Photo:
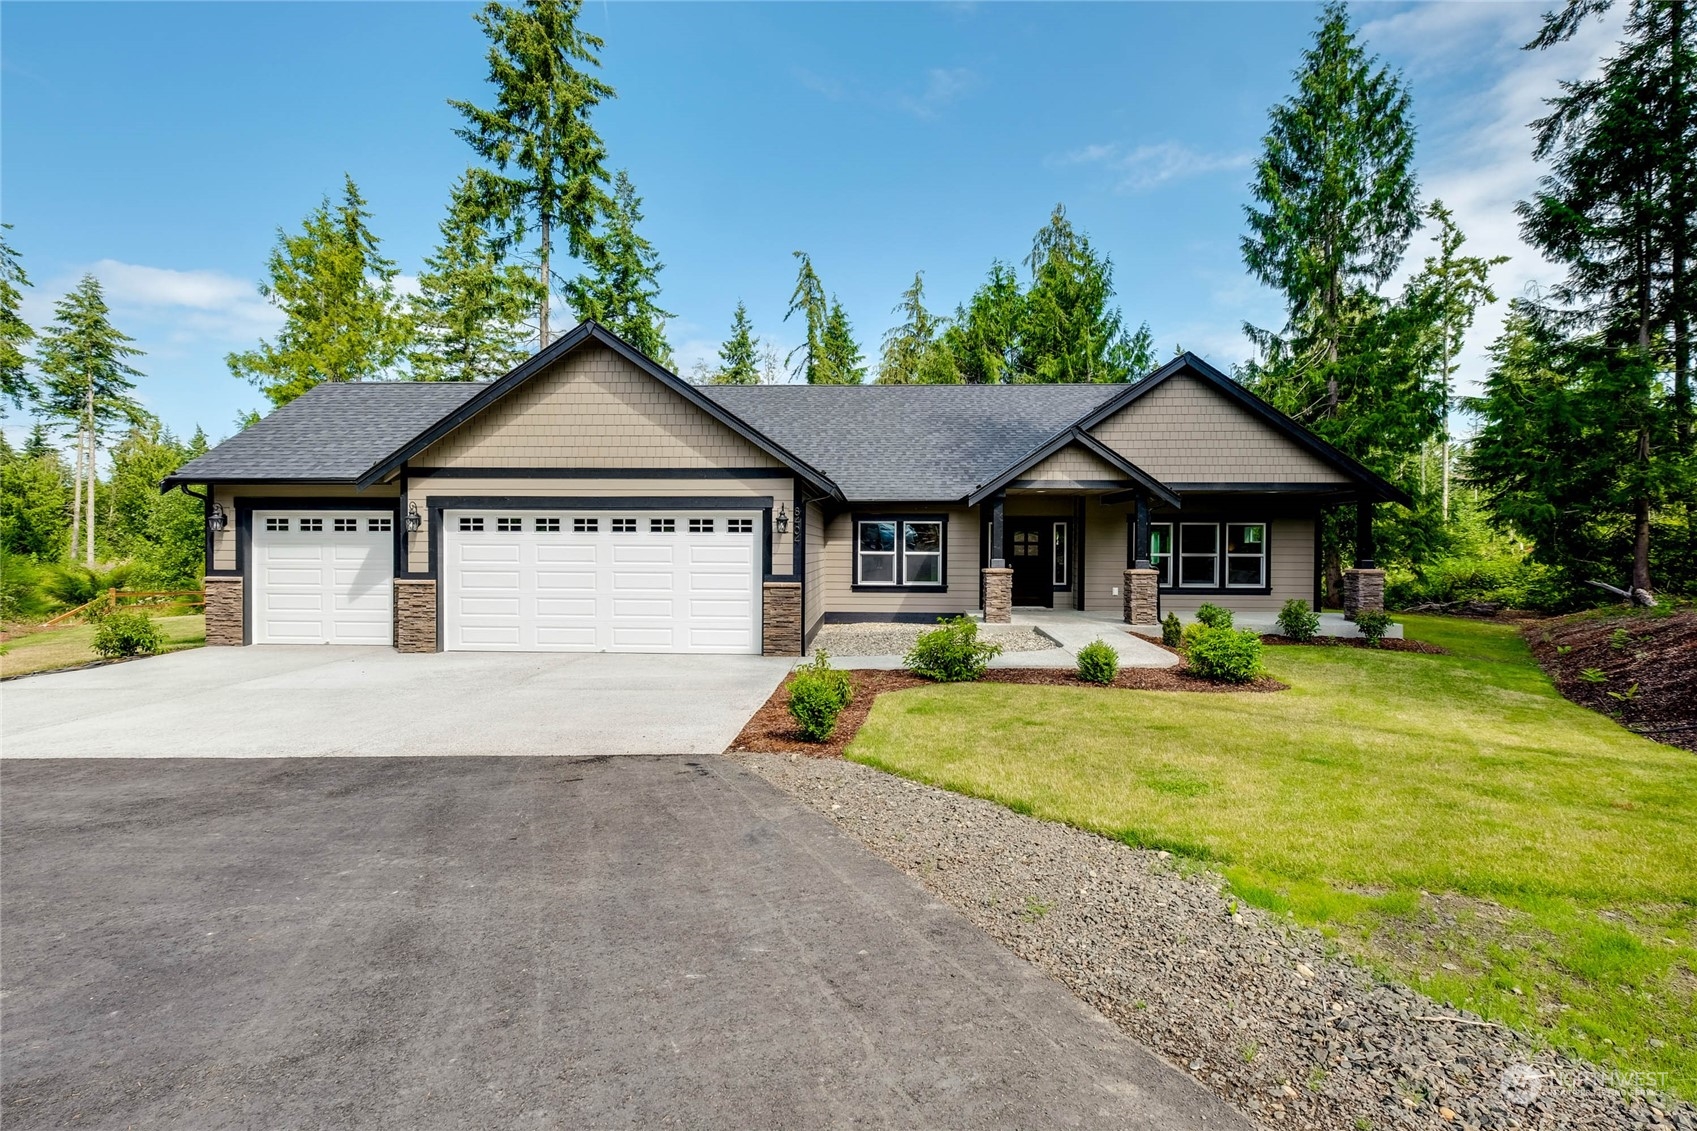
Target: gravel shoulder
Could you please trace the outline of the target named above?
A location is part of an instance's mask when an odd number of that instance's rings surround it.
[[[1621,1080],[1603,1070],[1536,1047],[1519,1034],[1452,1009],[1409,989],[1383,983],[1331,947],[1322,936],[1228,899],[1218,877],[1159,852],[1147,851],[837,759],[742,753],[736,761],[820,812],[1018,954],[1062,982],[1132,1037],[1181,1066],[1263,1126],[1370,1130],[1388,1128],[1675,1128],[1697,1131],[1697,1110],[1658,1093],[1656,1080]]]
[[[809,655],[821,649],[833,656],[857,657],[863,656],[905,655],[912,648],[920,635],[935,628],[932,624],[873,623],[822,625],[811,644]],[[1038,652],[1059,649],[1056,641],[1031,626],[980,625],[979,630],[980,639],[1001,645],[1005,653]]]

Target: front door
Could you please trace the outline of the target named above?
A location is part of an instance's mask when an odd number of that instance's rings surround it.
[[[1008,521],[1011,553],[1012,585],[1012,603],[1017,606],[1053,607],[1053,582],[1052,547],[1046,534],[1053,520],[1045,519],[1012,519]]]

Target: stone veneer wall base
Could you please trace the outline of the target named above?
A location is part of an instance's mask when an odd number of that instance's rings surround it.
[[[437,582],[433,579],[416,579],[396,578],[394,582],[394,638],[396,651],[407,653],[431,653],[438,650],[437,608]]]
[[[803,654],[802,598],[800,582],[764,582],[763,590],[762,653],[766,655],[799,656]]]
[[[240,646],[245,644],[244,619],[244,579],[239,576],[208,576],[204,579],[206,643],[210,646]]]
[[[1159,572],[1153,569],[1125,569],[1123,576],[1123,611],[1124,623],[1135,625],[1152,625],[1160,622],[1158,592]]]
[[[988,624],[1003,624],[1011,622],[1012,600],[1012,569],[991,567],[982,569],[984,596],[984,621]]]
[[[1346,619],[1353,621],[1360,610],[1384,610],[1385,570],[1352,568],[1344,571],[1343,580],[1343,614]]]

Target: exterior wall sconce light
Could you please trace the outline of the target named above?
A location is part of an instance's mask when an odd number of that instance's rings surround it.
[[[777,534],[782,535],[786,533],[788,529],[790,520],[786,508],[784,504],[780,504],[780,508],[774,520],[774,527]]]
[[[409,501],[405,518],[405,530],[409,533],[418,531],[422,523],[422,519],[415,502]]]
[[[206,517],[206,525],[209,532],[215,535],[222,532],[228,527],[228,515],[220,503],[213,503],[211,508]]]

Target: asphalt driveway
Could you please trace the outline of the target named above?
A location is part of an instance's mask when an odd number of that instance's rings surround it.
[[[708,757],[191,760],[8,760],[0,764],[6,834],[0,848],[0,942],[6,961],[0,1108],[6,1127],[446,1127],[795,1126],[1248,1128],[1240,1117],[811,812],[725,759]]]
[[[721,752],[771,694],[795,661],[762,656],[472,653],[402,654],[388,648],[258,646],[242,648],[205,648],[76,671],[36,675],[0,684],[0,755],[11,757],[257,757],[281,756],[708,754]]]

